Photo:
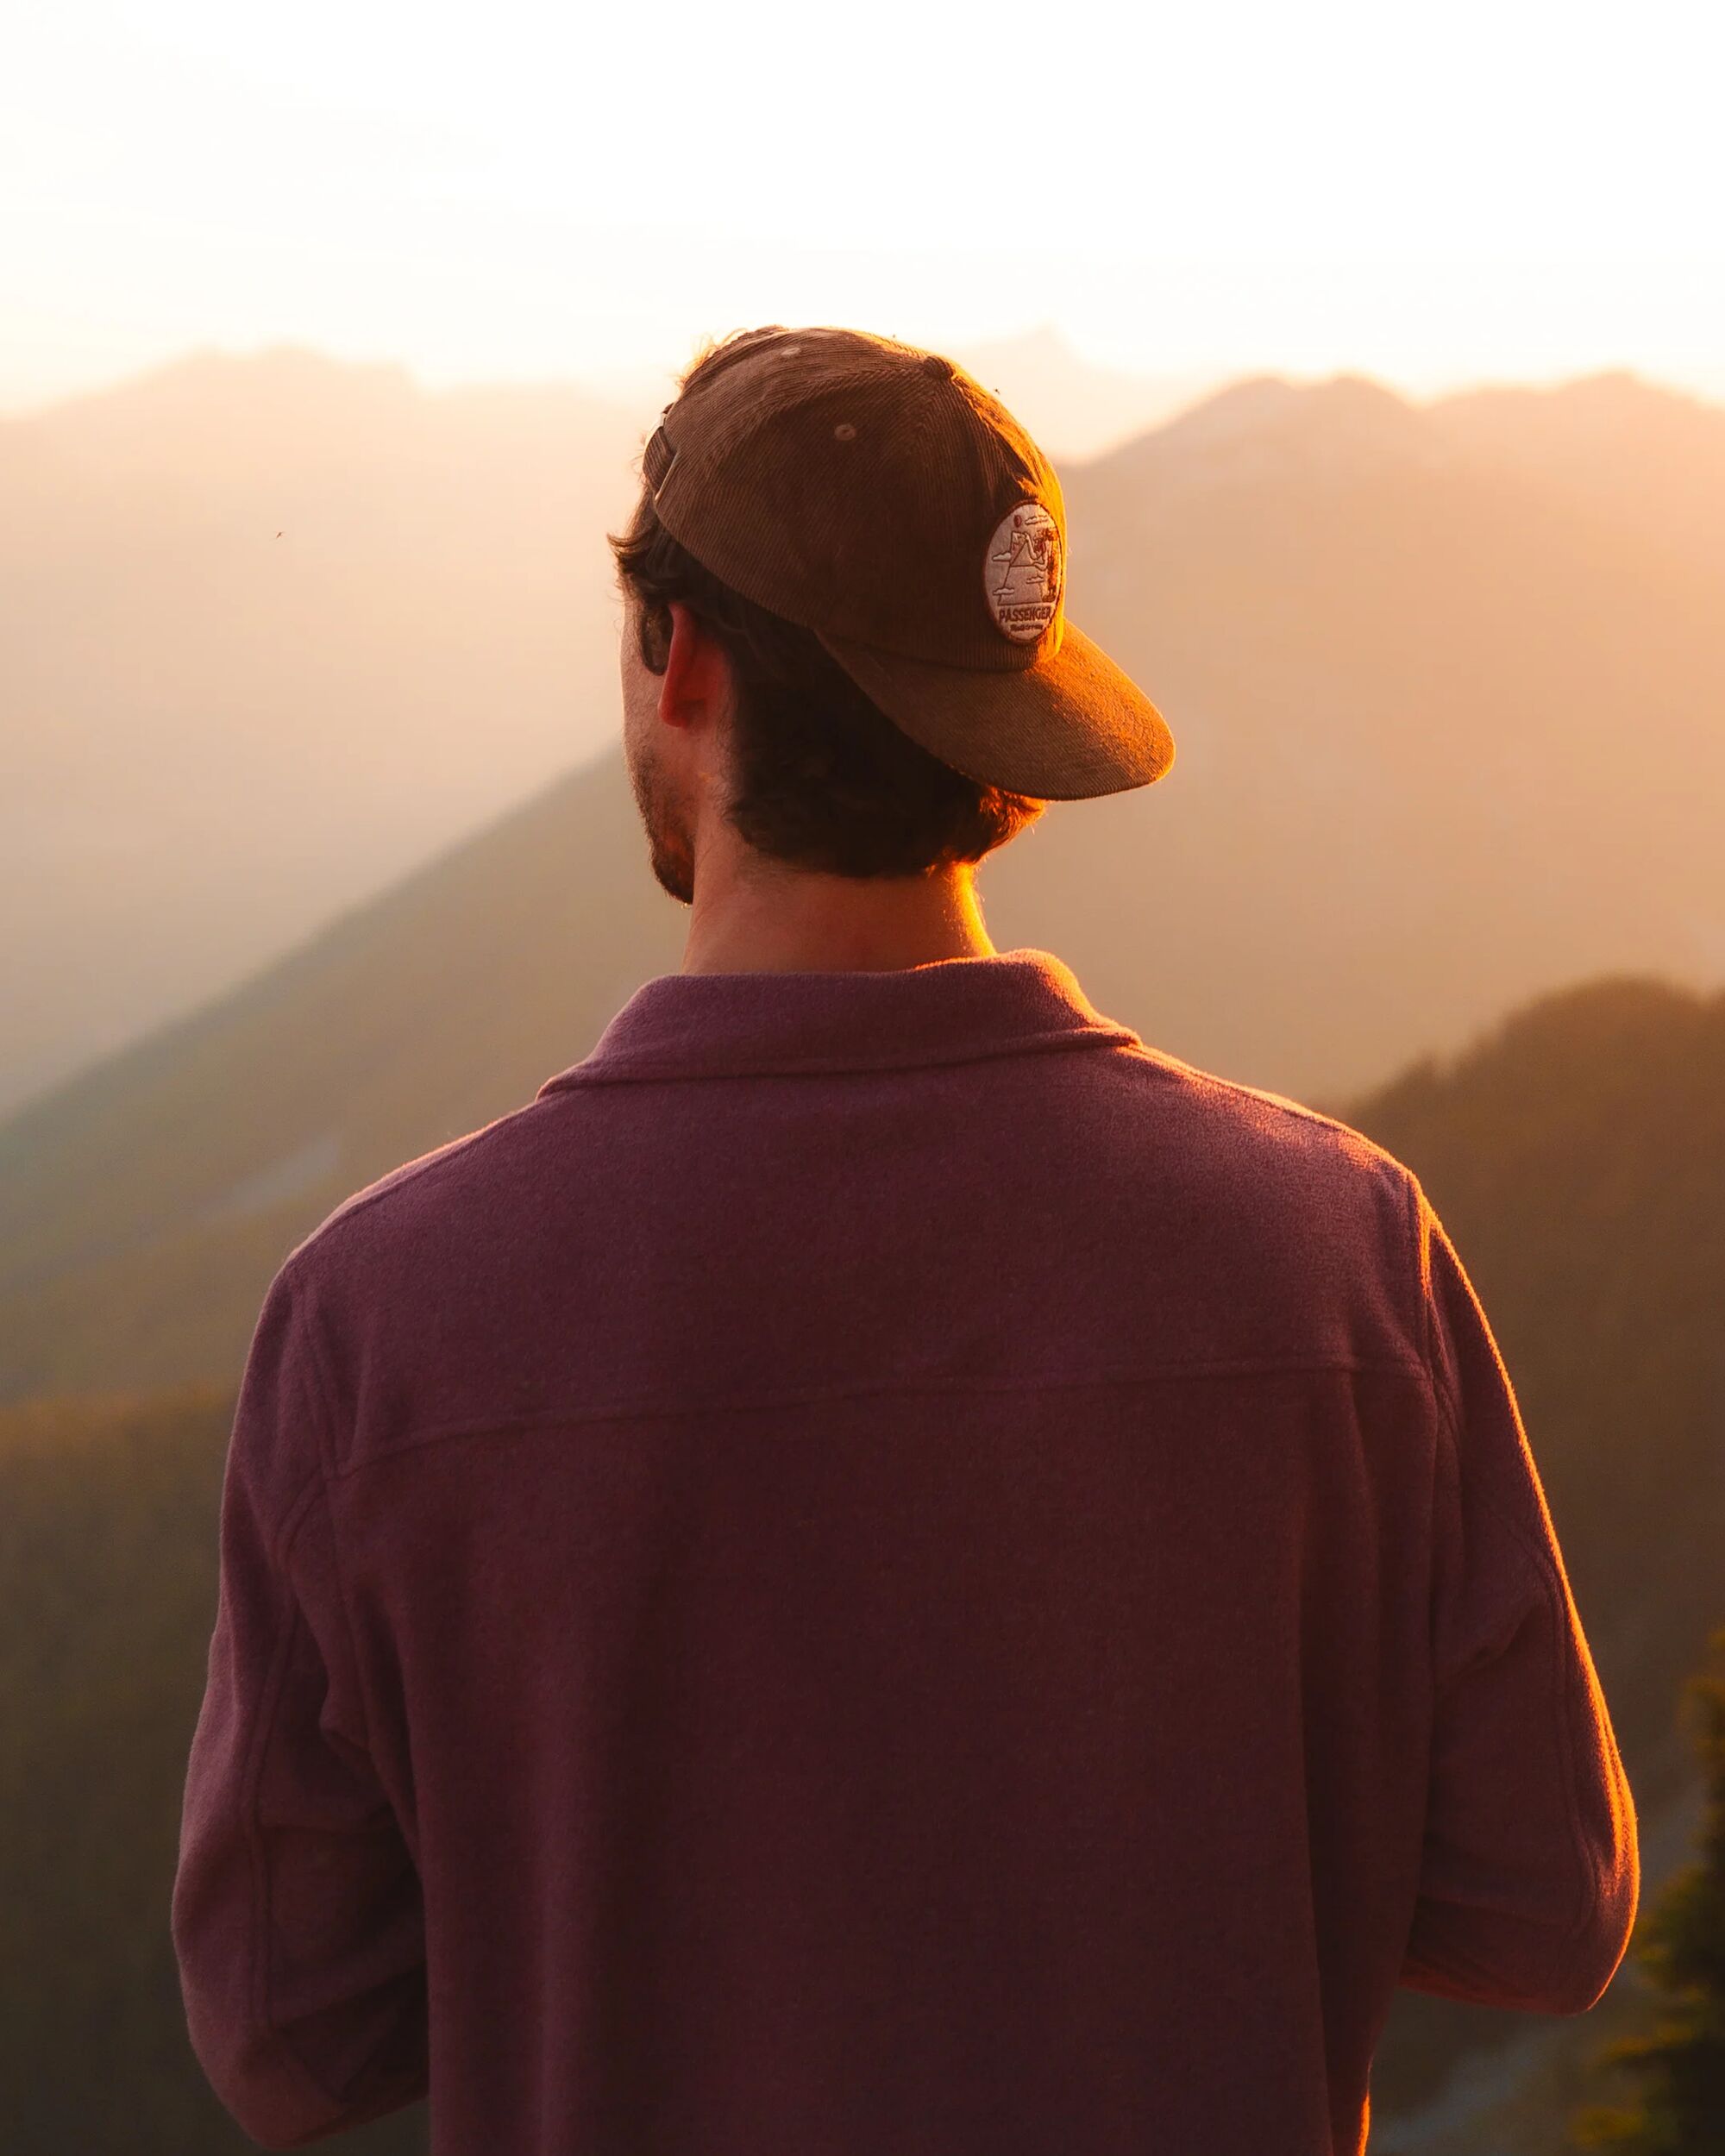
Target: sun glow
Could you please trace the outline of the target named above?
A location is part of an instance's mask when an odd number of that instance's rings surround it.
[[[1725,16],[1701,4],[1584,16],[1553,4],[1223,6],[1136,17],[1096,3],[974,9],[884,0],[863,15],[772,5],[578,10],[508,0],[484,11],[310,0],[285,13],[199,0],[72,0],[13,23],[0,91],[0,404],[15,408],[201,344],[302,341],[344,357],[402,359],[430,382],[608,373],[676,364],[700,335],[756,320],[837,320],[946,346],[1055,323],[1088,358],[1150,373],[1356,367],[1417,392],[1489,377],[1544,378],[1615,364],[1725,393],[1724,155],[1715,110]]]

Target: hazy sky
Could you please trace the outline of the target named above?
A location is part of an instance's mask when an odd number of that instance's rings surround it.
[[[684,362],[698,337],[755,322],[830,320],[950,347],[1053,321],[1086,356],[1147,373],[1363,370],[1418,392],[1484,379],[1550,379],[1616,365],[1725,398],[1725,133],[1719,122],[1725,5],[1645,0],[1633,9],[1529,0],[1158,7],[882,0],[853,9],[762,5],[393,4],[393,0],[63,0],[9,13],[0,75],[0,408],[17,410],[204,344],[242,349],[288,339],[351,358],[403,360],[428,382],[606,373]]]

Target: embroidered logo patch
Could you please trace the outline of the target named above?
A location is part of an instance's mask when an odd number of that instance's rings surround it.
[[[984,567],[985,588],[990,610],[1001,632],[1016,642],[1037,642],[1053,618],[1062,595],[1063,561],[1059,529],[1051,513],[1038,502],[1019,503],[998,525],[989,542]]]

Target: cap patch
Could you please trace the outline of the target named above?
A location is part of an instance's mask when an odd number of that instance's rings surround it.
[[[990,540],[984,564],[985,591],[993,617],[1003,634],[1017,642],[1037,642],[1055,616],[1062,594],[1063,562],[1060,531],[1053,515],[1038,501],[1019,503],[997,526]]]

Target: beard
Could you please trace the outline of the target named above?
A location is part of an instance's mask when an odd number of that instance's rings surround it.
[[[632,790],[648,841],[651,871],[663,891],[681,903],[692,906],[694,893],[694,862],[691,834],[679,803],[650,751],[641,750],[631,736],[627,744],[626,761]]]

